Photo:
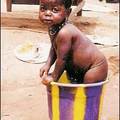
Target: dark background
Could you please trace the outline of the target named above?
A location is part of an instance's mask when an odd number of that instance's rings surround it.
[[[39,4],[39,0],[12,0],[12,3],[15,4],[37,4],[35,5]]]

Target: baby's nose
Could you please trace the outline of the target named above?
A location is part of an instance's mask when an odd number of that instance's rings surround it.
[[[46,10],[46,14],[44,15],[48,16],[51,16],[52,15],[50,10]]]

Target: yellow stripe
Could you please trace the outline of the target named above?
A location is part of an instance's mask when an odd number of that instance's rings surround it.
[[[61,83],[70,83],[70,80],[68,80],[66,73],[67,72],[63,72],[63,73],[60,78],[59,81]]]
[[[102,91],[100,99],[99,114],[98,119],[99,120],[101,120],[102,111],[103,103],[104,93],[105,89],[105,85],[103,85],[102,90]]]
[[[84,88],[76,88],[76,91],[74,103],[73,116],[74,119],[72,120],[84,120],[85,113],[86,101],[86,96],[84,90]]]
[[[52,86],[52,92],[51,90],[52,96],[52,120],[59,120],[59,87],[55,85]]]

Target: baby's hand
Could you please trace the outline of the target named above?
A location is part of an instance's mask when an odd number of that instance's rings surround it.
[[[40,69],[40,77],[43,77],[45,73],[47,75],[49,71],[50,67],[46,64]]]
[[[53,81],[53,77],[50,75],[46,76],[48,75],[44,75],[42,78],[42,83],[45,85],[50,85],[50,81],[51,83]]]

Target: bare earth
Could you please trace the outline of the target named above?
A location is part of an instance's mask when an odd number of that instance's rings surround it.
[[[47,34],[47,28],[40,23],[38,19],[38,12],[39,6],[13,5],[13,11],[10,13],[5,12],[5,8],[1,14],[1,59],[1,89],[1,120],[49,120],[48,113],[47,100],[46,91],[46,87],[40,83],[39,74],[39,68],[45,63],[37,64],[32,64],[20,61],[15,57],[14,53],[14,49],[19,45],[29,41],[42,44],[50,44],[48,35]],[[106,86],[105,96],[104,96],[102,116],[101,120],[119,120],[119,45],[118,39],[119,37],[118,22],[119,20],[118,15],[119,17],[118,10],[118,4],[110,4],[96,2],[93,4],[99,5],[99,7],[109,8],[112,9],[112,12],[101,12],[99,8],[95,11],[96,9],[83,11],[82,17],[77,17],[73,16],[70,20],[76,25],[78,26],[80,30],[84,32],[87,36],[93,39],[93,42],[97,43],[97,47],[104,53],[108,61],[109,65],[109,74],[108,76],[109,82]],[[89,0],[86,2],[91,3],[92,0]],[[43,46],[43,50],[48,49]],[[47,56],[48,52],[44,55]]]

